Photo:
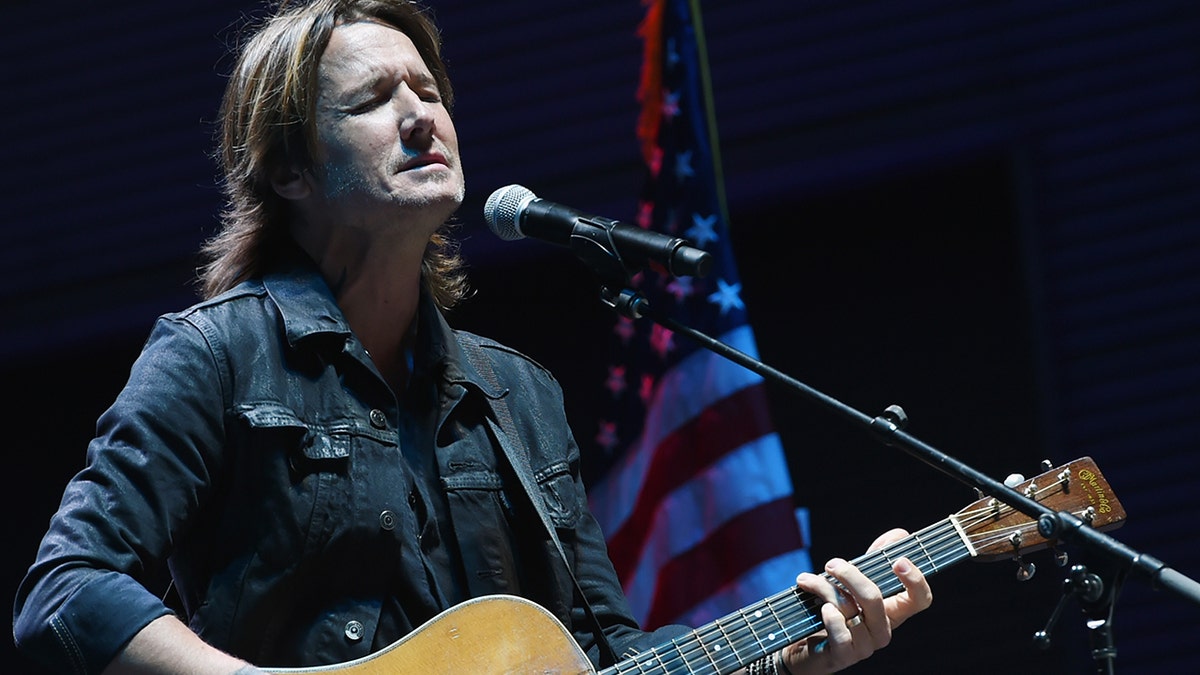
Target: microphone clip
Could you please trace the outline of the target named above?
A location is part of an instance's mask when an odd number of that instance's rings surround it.
[[[567,240],[567,247],[606,284],[628,286],[632,281],[635,269],[623,259],[617,245],[612,239],[610,227],[599,218],[586,218],[577,220]]]
[[[626,288],[619,291],[614,291],[606,285],[601,288],[601,301],[620,315],[632,320],[638,319],[645,315],[650,306],[648,301],[641,295],[630,289]]]

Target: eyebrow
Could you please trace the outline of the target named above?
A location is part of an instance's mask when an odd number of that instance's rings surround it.
[[[345,87],[346,88],[337,94],[341,96],[353,96],[362,93],[370,93],[375,91],[382,83],[396,79],[390,71],[371,67],[371,71],[360,80]],[[426,72],[421,72],[411,76],[414,86],[432,86],[440,92],[440,87],[436,79],[430,74]]]

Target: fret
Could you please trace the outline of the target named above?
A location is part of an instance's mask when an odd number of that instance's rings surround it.
[[[939,556],[927,555],[932,569],[921,568],[924,573],[932,574],[949,565],[954,564],[974,555],[975,551],[966,534],[960,527],[956,519],[949,518],[928,529],[938,532],[938,536],[943,542],[933,548],[942,550]]]
[[[761,609],[756,609],[752,614],[748,615],[746,610],[739,610],[745,624],[749,630],[752,637],[757,645],[760,652],[767,653],[770,651],[770,647],[763,640],[754,624],[754,619],[758,619],[760,623],[765,616]],[[767,635],[774,636],[772,632]]]
[[[735,641],[730,637],[729,633],[726,629],[724,620],[719,619],[713,623],[719,631],[724,639],[724,644],[721,642],[714,643],[713,651],[715,655],[714,662],[718,661],[727,662],[731,660],[735,663],[741,663],[740,658],[737,652]]]
[[[918,533],[912,536],[913,541],[918,545],[927,560],[932,567],[932,571],[936,573],[939,569],[938,566],[926,548],[922,539]]]
[[[637,674],[650,673],[654,673],[654,671],[647,662],[647,659],[640,654],[634,660],[634,664],[637,669]],[[650,656],[649,661],[653,661],[654,657],[658,657],[658,652],[650,651]]]
[[[704,642],[699,635],[699,631],[693,631],[684,637],[695,641],[699,649],[680,649],[688,673],[696,673],[705,672],[701,669],[711,665],[715,670],[716,664],[712,661]],[[688,658],[689,654],[693,656],[698,656],[701,658]]]
[[[882,557],[888,564],[889,569],[893,561],[891,557],[888,554],[887,547],[885,547],[878,552],[880,557]]]
[[[716,664],[716,660],[713,656],[713,651],[708,649],[708,644],[701,640],[696,640],[700,645],[700,649],[704,652],[704,656],[708,657],[708,663],[712,666],[714,671],[720,671],[720,667]]]
[[[778,627],[778,631],[773,631],[768,634],[768,638],[773,644],[780,644],[775,641],[782,637],[781,644],[785,645],[793,641],[788,630],[788,624],[780,617],[778,612],[772,599],[767,599],[764,604],[771,614],[771,616]],[[807,608],[801,603],[801,593],[798,589],[794,589],[788,594],[792,597],[783,597],[778,599],[785,600],[790,604],[795,604],[807,614]],[[797,640],[801,636],[797,636]]]

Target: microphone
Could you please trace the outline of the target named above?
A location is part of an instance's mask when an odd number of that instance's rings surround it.
[[[570,248],[604,275],[627,277],[630,271],[649,264],[656,265],[673,276],[705,277],[712,266],[712,256],[706,252],[693,247],[685,240],[605,218],[581,213],[569,207],[541,199],[524,186],[510,185],[493,192],[485,204],[484,215],[490,229],[503,240],[513,240],[531,237]]]

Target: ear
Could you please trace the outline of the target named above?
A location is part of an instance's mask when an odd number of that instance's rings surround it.
[[[272,187],[277,194],[285,199],[292,200],[299,200],[308,196],[312,190],[308,172],[293,166],[280,167],[272,172],[271,181]]]

